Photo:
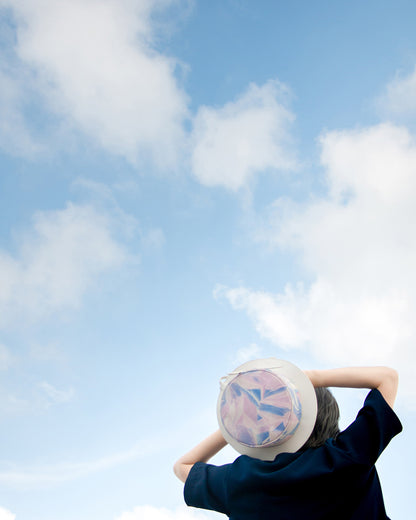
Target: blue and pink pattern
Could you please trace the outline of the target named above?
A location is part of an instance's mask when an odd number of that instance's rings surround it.
[[[293,435],[297,428],[301,417],[301,407],[296,388],[282,376],[278,376],[271,371],[262,369],[240,373],[228,383],[222,395],[220,407],[220,415],[223,425],[230,436],[242,444],[251,447],[263,447],[279,445]]]

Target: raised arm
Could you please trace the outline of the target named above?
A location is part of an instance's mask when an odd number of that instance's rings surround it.
[[[325,370],[315,370],[305,371],[315,388],[316,387],[338,387],[361,388],[378,389],[388,404],[393,407],[397,393],[398,383],[398,374],[396,370],[386,367],[348,367],[346,368],[340,368]]]
[[[224,439],[219,429],[207,438],[184,455],[174,464],[174,474],[183,482],[185,482],[192,467],[197,462],[206,462],[228,444]]]

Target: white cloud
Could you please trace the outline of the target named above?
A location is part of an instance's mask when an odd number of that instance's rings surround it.
[[[416,238],[414,231],[416,220],[416,144],[407,130],[390,125],[380,125],[358,131],[330,132],[321,137],[322,152],[321,159],[327,173],[328,196],[302,205],[280,200],[272,208],[267,232],[262,231],[261,236],[282,248],[292,249],[300,258],[310,283],[288,284],[282,293],[276,294],[250,290],[244,287],[231,289],[223,288],[218,291],[236,308],[245,310],[253,320],[260,334],[285,349],[308,349],[318,358],[333,364],[355,364],[386,363],[401,369],[404,391],[414,398],[413,367],[416,362],[416,324],[414,317],[416,310]]]
[[[0,520],[15,520],[16,516],[16,515],[12,513],[8,510],[2,507],[0,507]]]
[[[149,156],[157,163],[166,166],[175,164],[183,136],[182,122],[187,115],[187,98],[175,79],[176,61],[156,51],[154,47],[154,23],[152,17],[156,10],[171,4],[168,0],[51,0],[1,0],[0,5],[9,7],[14,15],[17,27],[16,54],[20,61],[19,65],[35,73],[37,80],[36,86],[49,110],[63,118],[104,148],[133,162]],[[20,139],[24,138],[23,126],[20,124]]]
[[[380,111],[384,114],[395,116],[414,116],[416,113],[416,67],[415,70],[410,74],[406,76],[398,76],[387,85],[382,95],[377,100],[377,105]]]
[[[115,520],[208,520],[208,516],[201,512],[189,508],[183,507],[179,508],[174,511],[164,508],[159,508],[152,506],[146,505],[144,506],[138,506],[129,512],[123,512],[120,516],[116,516]]]
[[[8,348],[4,345],[0,343],[0,371],[5,370],[9,368],[13,361],[13,357]]]
[[[246,311],[250,318],[254,321],[256,328],[260,335],[274,342],[283,348],[300,347],[305,334],[301,329],[294,328],[291,323],[293,311],[289,311],[289,305],[285,305],[284,312],[290,315],[283,318],[280,302],[282,298],[265,292],[256,291],[252,291],[242,287],[230,289],[226,287],[221,287],[216,290],[216,297],[225,297],[235,309]]]
[[[29,316],[36,318],[61,308],[78,306],[85,291],[96,277],[106,271],[120,267],[127,260],[128,255],[123,245],[113,238],[113,223],[110,217],[88,206],[80,206],[69,204],[62,210],[36,213],[33,219],[33,230],[21,237],[17,254],[13,256],[4,251],[0,251],[0,322],[5,322],[17,312],[26,312]]]
[[[269,169],[293,169],[296,162],[291,152],[289,128],[294,117],[281,101],[287,94],[285,87],[277,81],[270,81],[262,86],[251,84],[246,92],[235,101],[231,102],[220,108],[200,107],[194,121],[193,138],[193,148],[191,162],[193,172],[201,183],[208,186],[223,186],[232,190],[237,190],[248,182],[256,173]]]

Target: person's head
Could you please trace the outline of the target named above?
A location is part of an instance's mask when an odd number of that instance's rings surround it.
[[[315,390],[317,401],[317,415],[315,425],[312,432],[302,449],[315,448],[323,445],[327,439],[336,437],[339,432],[339,428],[338,424],[340,415],[337,401],[329,390],[324,387],[317,387]]]
[[[220,428],[225,440],[241,454],[264,460],[274,460],[279,453],[286,452],[292,453],[298,451],[308,439],[314,427],[317,413],[317,400],[313,385],[307,375],[299,368],[288,361],[274,358],[267,358],[250,361],[238,367],[220,381],[220,392],[217,403],[217,415]]]

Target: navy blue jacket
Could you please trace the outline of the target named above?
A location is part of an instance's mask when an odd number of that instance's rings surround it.
[[[274,461],[263,461],[246,456],[240,456],[233,463],[219,466],[198,462],[192,468],[185,484],[184,495],[186,503],[191,506],[217,511],[226,514],[232,520],[387,520],[380,483],[374,464],[391,439],[402,430],[401,423],[378,390],[372,390],[368,395],[363,406],[354,422],[335,439],[330,439],[321,447],[279,454]]]

